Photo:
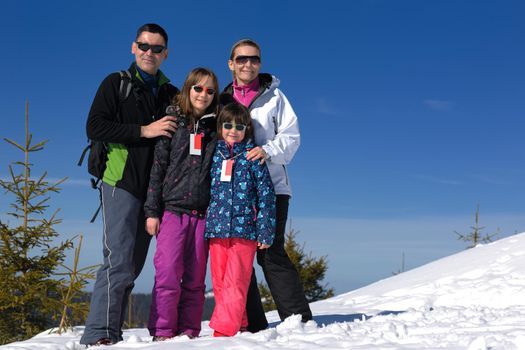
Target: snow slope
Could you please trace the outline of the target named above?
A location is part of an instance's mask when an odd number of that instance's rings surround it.
[[[272,323],[270,328],[256,334],[243,333],[231,338],[213,338],[208,323],[204,321],[201,337],[192,340],[182,337],[159,343],[152,343],[146,329],[134,329],[125,331],[125,341],[109,347],[113,349],[155,349],[159,350],[178,349],[183,350],[212,348],[216,350],[230,349],[241,350],[274,349],[433,349],[504,350],[525,349],[525,232],[449,256],[415,269],[333,298],[311,304],[315,320],[302,325],[299,317],[293,316],[281,323],[275,311],[266,314]],[[46,332],[26,341],[0,346],[0,350],[44,349],[49,350],[69,350],[84,349],[78,342],[84,327],[77,327],[70,333],[60,336]],[[360,266],[349,266],[349,274]]]

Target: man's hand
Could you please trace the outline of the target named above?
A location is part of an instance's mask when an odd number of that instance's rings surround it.
[[[141,126],[141,137],[149,138],[153,138],[159,136],[166,136],[171,138],[172,134],[169,132],[175,132],[177,127],[176,122],[175,124],[176,118],[173,116],[166,116],[148,125]]]
[[[160,219],[158,218],[148,217],[146,220],[146,231],[152,236],[154,236],[158,233],[160,225]]]
[[[262,147],[258,146],[250,150],[247,154],[246,159],[250,161],[254,161],[260,159],[260,164],[263,164],[267,158],[267,153]]]

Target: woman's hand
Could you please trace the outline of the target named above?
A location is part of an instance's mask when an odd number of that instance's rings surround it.
[[[267,249],[271,246],[270,245],[259,242],[257,242],[258,249],[263,250],[263,249]]]
[[[256,147],[255,147],[249,151],[248,152],[246,158],[250,161],[254,161],[260,159],[260,164],[263,164],[267,158],[267,153],[262,147],[258,146]]]
[[[151,236],[155,236],[158,233],[160,225],[160,220],[161,219],[157,218],[148,217],[146,220],[146,230]]]

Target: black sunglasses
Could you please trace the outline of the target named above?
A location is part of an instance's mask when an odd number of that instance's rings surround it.
[[[261,60],[259,56],[244,56],[242,55],[235,57],[235,59],[234,59],[237,64],[243,65],[250,61],[252,65],[260,64]]]
[[[224,122],[222,125],[224,129],[229,130],[230,130],[233,128],[238,131],[242,131],[241,132],[246,130],[246,125],[242,124],[237,124],[230,122]]]
[[[165,50],[166,48],[165,46],[161,45],[152,45],[145,43],[140,42],[136,42],[137,45],[139,49],[145,52],[146,52],[151,49],[152,52],[156,54],[158,54]]]
[[[209,95],[214,95],[215,93],[215,89],[211,88],[209,88],[199,85],[193,85],[192,88],[195,92],[199,93],[203,91],[203,90]]]

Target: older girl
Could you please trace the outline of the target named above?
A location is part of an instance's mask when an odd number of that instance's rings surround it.
[[[156,235],[157,243],[154,260],[155,272],[155,282],[152,293],[152,300],[148,327],[154,341],[164,340],[179,335],[186,335],[192,338],[199,335],[201,328],[201,320],[204,302],[205,278],[208,249],[207,242],[204,238],[205,216],[210,197],[210,167],[215,144],[217,97],[218,82],[214,72],[204,68],[197,68],[190,72],[179,94],[168,112],[176,117],[177,129],[170,137],[161,137],[156,145],[145,207],[146,221],[146,228],[149,234]]]

